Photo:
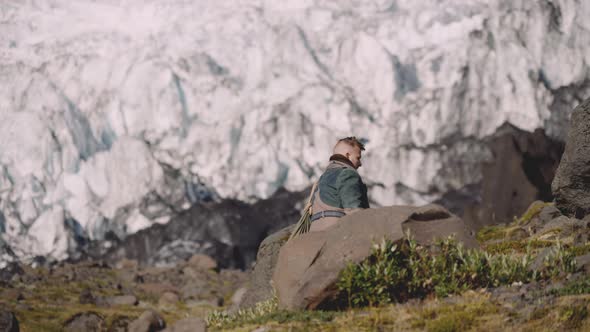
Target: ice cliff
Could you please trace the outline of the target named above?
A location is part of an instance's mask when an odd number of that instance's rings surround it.
[[[320,174],[336,138],[353,134],[369,140],[361,173],[370,187],[370,196],[376,206],[403,203],[420,204],[479,180],[478,163],[493,156],[479,141],[506,121],[525,130],[544,128],[551,137],[564,138],[570,109],[590,91],[590,0],[377,0],[373,1],[281,0],[200,1],[116,0],[9,0],[0,2],[0,232],[5,243],[22,259],[38,255],[62,259],[75,249],[77,238],[101,239],[109,229],[122,236],[156,223],[166,223],[170,216],[201,200],[230,197],[249,201],[270,196],[281,185],[292,191],[306,188]]]

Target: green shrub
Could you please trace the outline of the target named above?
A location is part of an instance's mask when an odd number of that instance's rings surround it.
[[[524,283],[533,280],[554,278],[563,272],[569,273],[575,271],[575,262],[572,255],[558,243],[552,252],[545,258],[543,267],[538,271],[534,271],[529,268],[534,258],[528,253],[518,256],[499,254],[494,255],[484,251],[473,249],[466,250],[452,238],[436,241],[432,249],[419,246],[412,238],[400,244],[395,244],[389,241],[384,241],[374,246],[372,254],[368,259],[358,265],[350,264],[342,273],[337,285],[341,293],[341,301],[345,302],[351,307],[382,305],[392,302],[400,302],[410,298],[422,298],[432,294],[441,297],[471,289],[493,287],[520,282]]]
[[[544,258],[543,267],[539,271],[535,271],[535,279],[553,279],[564,273],[572,273],[576,271],[576,266],[575,255],[573,251],[563,246],[560,241],[557,241],[555,245],[551,249],[550,254]]]

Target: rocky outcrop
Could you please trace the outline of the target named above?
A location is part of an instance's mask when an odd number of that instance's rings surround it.
[[[564,154],[552,184],[552,189],[555,196],[556,205],[564,214],[581,219],[590,213],[590,99],[588,99],[574,109],[571,119],[571,123],[567,138]]]
[[[476,231],[485,226],[511,222],[515,217],[523,214],[531,202],[536,200],[547,201],[553,200],[551,189],[551,184],[560,161],[564,144],[547,136],[545,131],[541,129],[536,130],[532,133],[521,130],[505,122],[493,135],[484,139],[485,145],[491,153],[480,165],[481,176],[479,180],[458,190],[451,190],[434,202],[448,208],[454,213],[460,216],[470,228]]]
[[[408,231],[420,244],[427,245],[436,238],[454,235],[469,248],[478,245],[466,230],[462,220],[453,215],[447,210],[437,205],[428,205],[422,207],[398,206],[364,210],[342,218],[338,224],[326,231],[306,233],[288,242],[281,248],[272,279],[281,307],[288,309],[312,309],[317,308],[337,294],[336,283],[342,270],[350,263],[359,263],[370,255],[373,245],[385,239],[396,242],[402,240]]]
[[[560,244],[570,247],[584,247],[590,240],[590,218],[580,219],[563,215],[560,210],[556,208],[554,203],[535,201],[529,207],[524,214],[513,222],[497,229],[493,228],[489,228],[479,235],[483,247],[490,246],[500,245],[504,242],[520,243],[526,247],[529,242],[536,242],[538,246],[544,247],[550,243],[559,241]],[[544,262],[541,254],[531,268],[536,268]]]

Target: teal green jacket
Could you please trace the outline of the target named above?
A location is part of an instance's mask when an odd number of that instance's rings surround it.
[[[345,209],[350,208],[369,208],[367,189],[360,176],[356,170],[344,156],[332,156],[329,166],[320,178],[318,184],[319,196],[324,203],[334,207]]]

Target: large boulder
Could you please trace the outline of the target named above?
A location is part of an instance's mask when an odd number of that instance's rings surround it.
[[[272,234],[263,240],[258,250],[256,261],[251,274],[248,288],[240,305],[241,308],[253,307],[256,303],[270,299],[273,295],[273,288],[271,284],[271,280],[278,257],[281,246],[286,242],[290,235],[294,226],[292,225]]]
[[[564,214],[581,219],[590,213],[590,97],[577,107],[574,110],[571,117],[571,125],[566,142],[565,151],[552,184],[552,190],[555,197],[556,205]]]
[[[273,281],[281,307],[287,309],[314,309],[337,294],[336,283],[342,270],[350,263],[358,263],[370,256],[373,244],[382,240],[401,241],[409,231],[418,242],[425,245],[430,244],[435,238],[448,236],[452,234],[467,247],[477,246],[476,242],[466,230],[463,221],[441,206],[432,204],[421,207],[399,206],[369,209],[344,217],[335,226],[324,231],[306,233],[288,242],[281,248],[273,276]]]

